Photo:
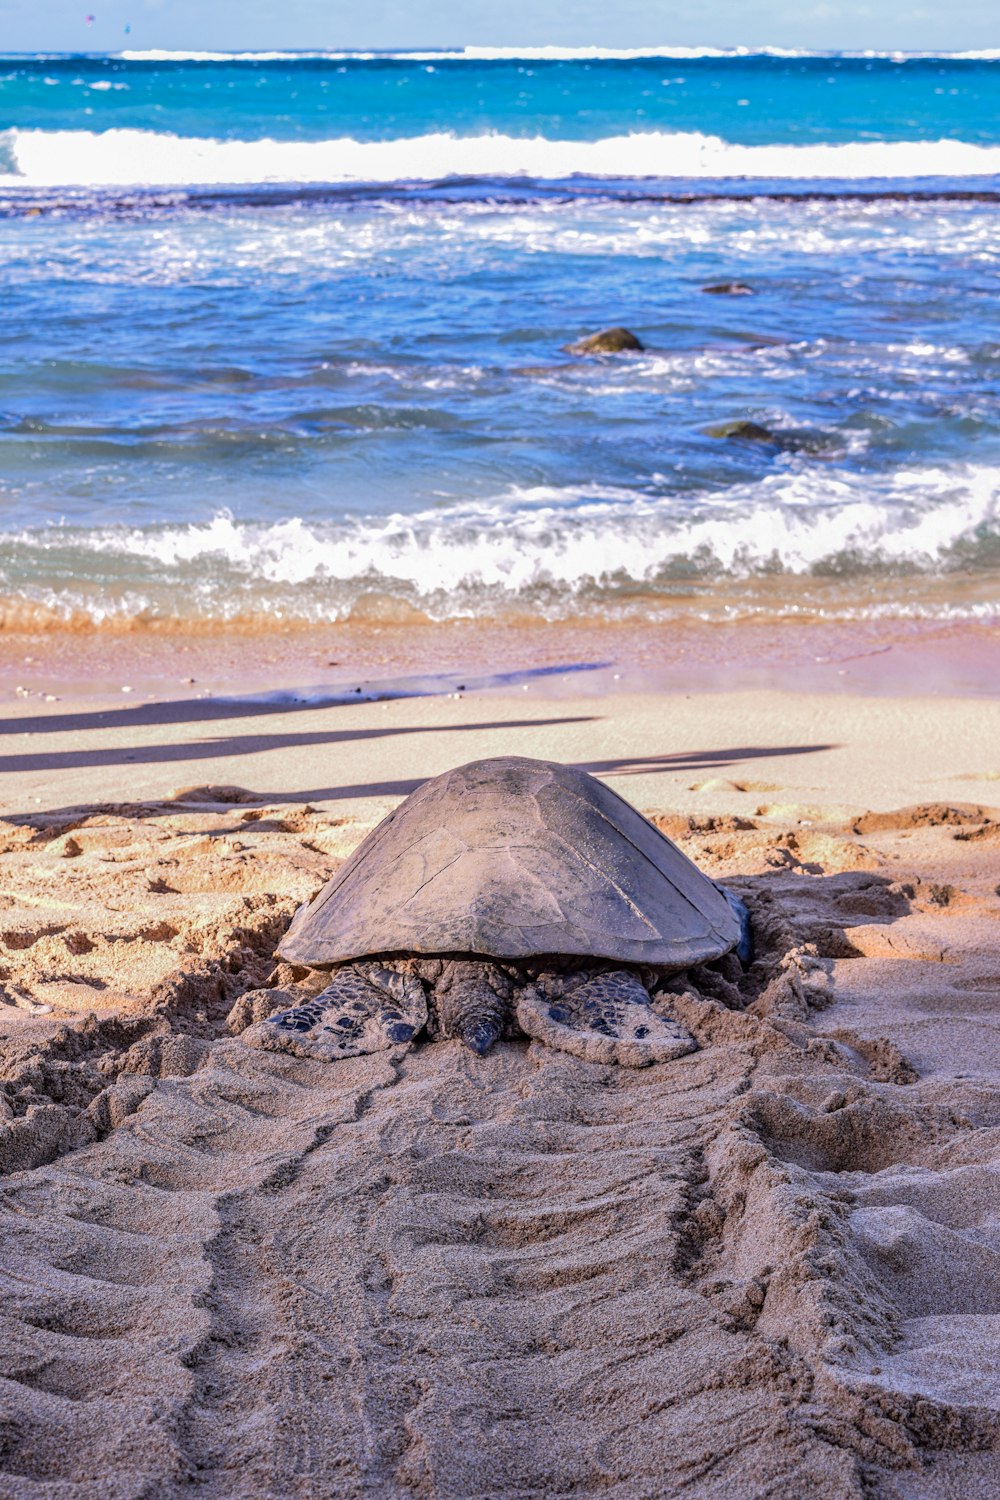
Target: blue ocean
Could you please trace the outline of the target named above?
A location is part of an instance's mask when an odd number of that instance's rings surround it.
[[[555,52],[528,52],[0,57],[0,616],[10,628],[217,624],[471,616],[783,616],[993,618],[1000,613],[1000,55],[954,56]],[[602,354],[572,348],[609,326],[628,328],[639,347]]]

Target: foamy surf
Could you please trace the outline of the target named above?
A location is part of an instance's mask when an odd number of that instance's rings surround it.
[[[597,486],[516,488],[490,502],[385,517],[321,522],[294,517],[272,523],[245,522],[224,511],[198,524],[158,527],[45,528],[8,536],[0,549],[0,590],[7,592],[13,576],[61,573],[76,580],[68,589],[50,586],[33,597],[53,612],[100,621],[156,615],[167,596],[186,597],[191,613],[218,621],[271,612],[283,620],[327,620],[348,617],[366,595],[412,608],[433,619],[487,616],[499,607],[548,617],[641,604],[659,607],[673,593],[697,613],[699,592],[722,588],[729,618],[761,609],[760,581],[838,579],[845,587],[825,612],[871,615],[867,591],[889,576],[946,576],[961,566],[991,567],[1000,555],[1000,467],[906,469],[881,479],[840,471],[785,474],[682,503]],[[993,596],[964,603],[952,593],[943,609],[951,617],[987,618],[1000,613],[1000,586]],[[933,601],[910,593],[883,611],[917,615],[942,613]],[[810,593],[799,588],[785,602],[794,613]],[[766,611],[781,613],[783,606],[768,592]]]
[[[472,45],[457,49],[315,50],[218,51],[174,49],[127,49],[107,55],[135,62],[203,62],[207,63],[329,60],[367,62],[377,60],[411,62],[463,61],[536,61],[547,62],[727,59],[773,58],[780,59],[868,59],[898,62],[934,60],[949,61],[989,61],[1000,59],[1000,49],[994,48],[951,51],[920,51],[867,49],[842,51],[758,45],[723,48],[708,46],[656,46],[629,48],[612,48],[596,46],[520,46],[498,47]]]
[[[575,177],[684,179],[739,178],[842,180],[976,177],[1000,173],[1000,145],[981,145],[955,139],[928,141],[883,141],[804,145],[746,145],[695,132],[636,132],[588,141],[515,136],[494,132],[466,137],[444,131],[378,142],[345,137],[317,141],[223,140],[115,128],[102,131],[12,129],[0,136],[0,187],[173,187],[242,184],[431,181],[452,177],[563,179]]]
[[[1000,164],[994,63],[767,56],[748,48],[736,55],[603,56],[604,49],[527,49],[352,58],[20,59],[0,71],[0,264],[8,361],[0,372],[1,614],[5,621],[230,628],[247,619],[306,624],[357,614],[435,617],[693,612],[741,619],[756,611],[981,615],[998,602],[996,346],[988,316]],[[646,352],[590,359],[568,352],[581,337],[615,323],[633,330]]]

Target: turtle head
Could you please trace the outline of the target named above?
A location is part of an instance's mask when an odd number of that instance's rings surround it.
[[[485,1054],[502,1033],[510,1012],[511,983],[496,966],[487,961],[474,959],[447,962],[434,990],[442,1032],[446,1037],[457,1037],[477,1055]]]

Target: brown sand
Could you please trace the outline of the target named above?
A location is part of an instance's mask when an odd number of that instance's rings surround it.
[[[524,1497],[964,1497],[996,1496],[1000,1436],[1000,811],[1000,712],[991,700],[763,692],[586,696],[570,681],[541,698],[536,688],[273,713],[24,702],[7,710],[0,815],[0,1171],[0,1497],[42,1497]],[[547,755],[592,767],[754,907],[760,955],[738,988],[711,968],[693,974],[678,1010],[701,1050],[644,1072],[588,1064],[529,1042],[500,1044],[482,1060],[447,1042],[329,1067],[245,1048],[238,1030],[280,1001],[294,977],[270,956],[290,915],[388,808],[423,777],[483,753]]]

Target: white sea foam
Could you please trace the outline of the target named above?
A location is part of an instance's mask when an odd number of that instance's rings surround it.
[[[44,553],[63,569],[71,552],[78,583],[114,558],[139,582],[210,595],[223,612],[251,593],[261,607],[268,596],[290,612],[344,614],[365,589],[400,593],[436,614],[475,614],[500,599],[527,605],[548,599],[558,609],[579,596],[628,596],[639,590],[666,590],[679,581],[723,575],[736,580],[777,573],[805,576],[834,569],[849,577],[880,566],[935,573],[962,544],[969,549],[1000,539],[1000,467],[968,466],[959,469],[913,468],[880,478],[841,471],[793,470],[717,494],[678,500],[607,487],[513,489],[491,501],[405,515],[321,523],[292,518],[273,524],[241,522],[225,511],[200,524],[144,529],[109,527],[83,532],[55,526],[5,538],[0,580],[13,585],[18,558],[31,553],[33,577],[45,574]]]
[[[130,49],[113,55],[127,61],[214,62],[322,60],[339,61],[362,61],[383,60],[413,62],[459,61],[624,61],[648,59],[744,58],[756,56],[799,57],[812,55],[827,57],[836,54],[800,52],[796,50],[771,47],[651,47],[625,48],[544,46],[496,47],[470,45],[460,49],[424,49],[385,51],[358,50],[234,52],[153,49],[145,51]]]
[[[697,132],[638,132],[589,141],[555,140],[539,136],[519,138],[497,133],[463,136],[442,132],[382,141],[360,141],[350,137],[313,141],[226,141],[126,129],[97,132],[11,129],[0,137],[7,172],[0,176],[0,187],[80,187],[202,186],[216,184],[432,181],[452,176],[562,178],[583,174],[591,177],[863,179],[870,178],[956,177],[1000,173],[1000,148],[953,140],[796,145],[742,145]]]
[[[73,235],[47,236],[44,256],[33,252],[22,234],[0,235],[0,276],[47,286],[85,276],[91,285],[188,285],[194,276],[242,287],[248,278],[297,277],[317,266],[328,276],[363,261],[369,274],[411,277],[414,265],[436,262],[457,247],[461,263],[474,274],[492,276],[499,255],[570,255],[577,265],[624,256],[626,263],[667,258],[678,267],[679,285],[691,284],[689,254],[707,252],[731,273],[751,280],[767,261],[791,275],[798,256],[825,278],[840,275],[845,256],[933,257],[939,264],[960,263],[959,278],[973,260],[990,276],[1000,262],[994,204],[964,204],[958,212],[943,212],[940,202],[882,200],[860,204],[843,197],[811,206],[763,200],[752,203],[710,199],[680,204],[580,199],[569,209],[564,202],[500,203],[492,196],[437,207],[432,216],[422,207],[397,205],[394,212],[357,213],[351,206],[327,207],[323,213],[206,215],[196,227],[182,215],[168,214],[110,238],[102,216],[77,220]],[[634,359],[603,371],[610,381],[635,384],[690,369],[684,353],[660,350],[648,359]],[[886,356],[856,342],[826,358],[870,371],[901,363],[912,365],[919,356],[890,350]],[[380,372],[389,378],[413,385],[413,374],[403,364]],[[576,368],[537,378],[588,382],[590,377]],[[554,328],[553,344],[564,337]]]
[[[914,59],[951,61],[1000,59],[1000,48],[944,52],[916,52],[876,50],[842,51],[785,48],[770,46],[744,46],[725,48],[706,46],[656,46],[620,49],[595,46],[573,47],[551,46],[469,46],[464,48],[387,51],[348,50],[232,52],[153,49],[142,50],[128,49],[112,55],[127,61],[210,62],[323,60],[344,61],[368,61],[378,59],[422,62],[444,60],[473,61],[581,61],[663,59],[684,60],[762,57],[835,59],[839,57],[903,62]]]

